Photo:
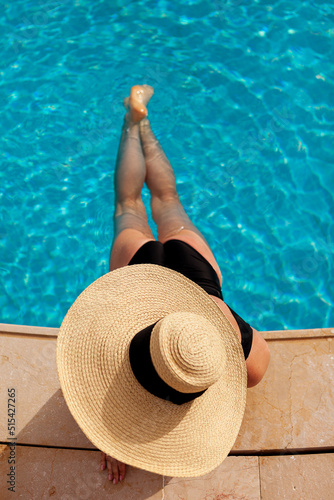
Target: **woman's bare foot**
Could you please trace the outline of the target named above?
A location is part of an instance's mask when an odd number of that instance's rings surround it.
[[[125,464],[111,457],[103,452],[101,452],[101,470],[104,470],[106,467],[106,463],[107,461],[108,479],[113,482],[113,484],[117,484],[118,482],[123,480],[125,476]]]
[[[153,94],[154,90],[151,86],[147,85],[136,85],[131,88],[130,97],[124,99],[124,106],[129,110],[130,114],[130,119],[132,123],[137,123],[144,118],[146,118],[147,114],[148,114],[146,106]]]

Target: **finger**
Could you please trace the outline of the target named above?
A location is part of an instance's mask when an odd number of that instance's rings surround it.
[[[125,474],[125,464],[121,462],[118,463],[119,473],[120,475],[119,479],[121,482],[124,478]]]
[[[102,452],[101,451],[100,466],[101,470],[104,470],[106,465],[106,454]]]
[[[114,484],[117,484],[119,480],[119,474],[118,463],[116,459],[113,459],[112,462],[113,481]]]
[[[106,457],[108,473],[108,480],[112,480],[113,479],[112,462],[113,459],[107,455]]]

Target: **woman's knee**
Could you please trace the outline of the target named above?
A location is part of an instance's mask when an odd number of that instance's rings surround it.
[[[182,205],[178,195],[176,191],[166,191],[160,195],[151,196],[151,205],[152,215],[154,220],[158,225],[161,221],[166,223],[170,220],[175,219],[183,219],[181,220],[189,219]]]
[[[160,189],[155,189],[154,195],[151,191],[151,205],[152,211],[163,210],[168,210],[182,206],[180,199],[177,192],[173,187],[162,186],[158,188]]]
[[[149,226],[148,221],[146,210],[142,200],[138,201],[123,203],[117,202],[115,207],[114,218],[114,241],[123,231],[127,229],[131,229],[141,233],[144,237],[153,238],[153,234]]]
[[[114,218],[127,214],[132,214],[137,215],[141,217],[147,218],[146,210],[141,197],[139,198],[136,197],[132,198],[127,197],[126,199],[122,200],[118,199],[115,204]]]
[[[143,216],[137,213],[124,212],[119,215],[114,215],[114,241],[123,231],[128,229],[132,229],[137,231],[146,237],[152,238],[153,234],[147,220],[147,216]]]

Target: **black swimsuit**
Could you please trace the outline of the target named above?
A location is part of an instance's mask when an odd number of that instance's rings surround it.
[[[160,265],[174,270],[184,275],[196,283],[201,287],[209,294],[217,297],[223,300],[223,297],[218,277],[214,269],[206,259],[190,245],[180,240],[174,239],[168,241],[163,244],[158,241],[150,241],[144,244],[136,253],[130,261],[128,265],[137,264],[145,264],[147,263]],[[245,359],[247,358],[251,349],[253,336],[253,331],[250,325],[246,322],[228,306],[237,322],[241,333],[241,342],[244,353]]]

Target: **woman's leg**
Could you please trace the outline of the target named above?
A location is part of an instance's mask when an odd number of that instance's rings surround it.
[[[154,239],[152,232],[148,224],[146,211],[141,198],[141,192],[146,176],[146,168],[139,133],[139,121],[147,114],[146,105],[153,92],[151,87],[144,86],[132,87],[131,96],[125,102],[129,110],[125,118],[118,153],[114,178],[115,190],[114,237],[110,257],[110,271],[128,264],[135,252],[146,242]],[[140,99],[136,98],[138,92]]]
[[[222,276],[219,267],[211,250],[203,235],[190,220],[181,203],[177,193],[175,176],[171,165],[152,131],[148,119],[143,119],[140,123],[140,136],[144,153],[146,166],[146,182],[151,194],[151,205],[153,218],[157,225],[159,241],[163,243],[171,239],[176,239],[181,240],[189,244],[208,260],[215,270],[222,283]]]

